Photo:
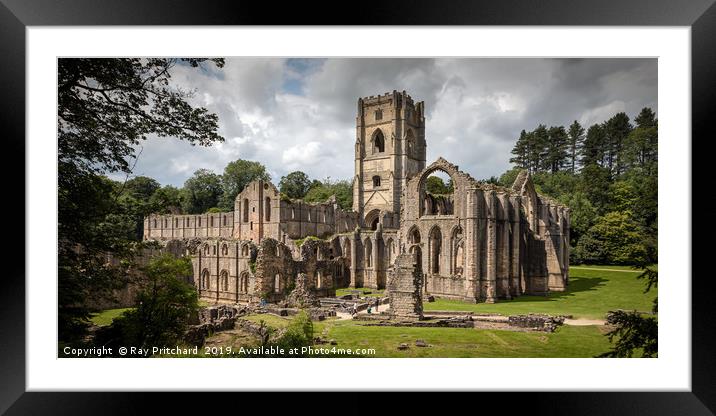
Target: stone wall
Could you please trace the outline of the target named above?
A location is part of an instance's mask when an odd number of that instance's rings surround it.
[[[387,290],[390,301],[390,311],[391,317],[401,319],[423,319],[422,295],[421,290],[423,285],[421,272],[417,264],[417,257],[413,254],[399,254],[395,260],[394,267],[390,273]]]

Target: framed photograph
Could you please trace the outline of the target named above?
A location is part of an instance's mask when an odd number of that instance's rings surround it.
[[[131,394],[96,395],[68,402],[69,392],[304,391],[398,391],[537,392],[517,407],[574,413],[712,413],[715,406],[711,280],[692,278],[691,197],[692,136],[703,135],[714,95],[713,56],[716,11],[710,1],[681,5],[632,2],[606,6],[586,2],[458,4],[448,9],[426,4],[368,6],[361,17],[337,16],[324,27],[310,15],[303,26],[260,26],[293,21],[310,13],[294,6],[278,11],[240,4],[200,7],[187,2],[89,5],[74,1],[21,3],[2,2],[5,93],[3,117],[13,161],[21,161],[7,175],[25,172],[25,263],[14,260],[6,281],[2,370],[6,380],[0,409],[13,414],[65,411],[123,413],[140,405]],[[187,411],[185,402],[168,406]]]

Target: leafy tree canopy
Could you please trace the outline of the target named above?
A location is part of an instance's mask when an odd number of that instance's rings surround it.
[[[318,202],[326,202],[331,196],[335,195],[337,204],[344,210],[348,210],[352,209],[352,183],[347,180],[331,181],[330,178],[326,178],[323,182],[314,181],[309,191],[303,199],[304,201],[313,203]]]
[[[171,74],[178,62],[195,69],[209,62],[220,68],[224,65],[223,59],[114,58],[59,58],[58,66],[58,190],[59,334],[60,340],[71,341],[82,337],[90,313],[82,304],[88,296],[108,296],[112,288],[121,283],[127,266],[137,247],[138,219],[149,207],[148,200],[159,185],[148,178],[135,178],[119,185],[102,175],[115,172],[131,173],[138,145],[150,136],[179,138],[193,144],[208,145],[224,139],[218,134],[218,117],[203,108],[192,106],[189,101],[194,94],[171,84]],[[106,264],[107,251],[120,260],[120,267]]]
[[[435,176],[429,176],[426,180],[425,186],[427,192],[436,195],[440,195],[449,194],[453,192],[452,181],[448,179],[448,184],[445,183],[441,177]]]
[[[186,214],[199,214],[207,212],[209,209],[218,205],[222,196],[223,191],[222,184],[222,178],[218,175],[206,169],[199,169],[184,183],[183,192],[184,196],[183,201],[183,209]]]
[[[300,199],[304,197],[310,189],[312,185],[315,185],[303,171],[294,171],[282,177],[279,183],[279,187],[280,191],[290,198],[295,199]]]
[[[261,180],[270,181],[271,177],[266,171],[265,166],[258,162],[238,159],[227,164],[221,177],[221,186],[223,194],[219,206],[223,211],[230,211],[234,209],[234,202],[237,195],[251,182],[255,180]]]

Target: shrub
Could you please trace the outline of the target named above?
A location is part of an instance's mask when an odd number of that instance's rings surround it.
[[[136,308],[125,312],[119,317],[114,319],[113,323],[97,337],[97,342],[106,345],[146,347],[158,347],[175,345],[180,342],[188,326],[190,317],[198,311],[198,296],[194,287],[184,281],[184,277],[192,274],[191,260],[185,257],[176,258],[169,254],[163,254],[152,259],[143,270],[146,281],[137,296]]]
[[[287,351],[291,349],[296,349],[300,352],[301,348],[312,345],[313,341],[313,325],[307,312],[302,310],[292,319],[283,335],[276,341],[276,345]],[[292,355],[294,358],[302,355]]]

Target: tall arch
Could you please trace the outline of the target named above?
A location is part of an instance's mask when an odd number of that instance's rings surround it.
[[[388,265],[392,265],[395,255],[395,246],[394,242],[392,238],[390,238],[386,241],[385,248],[385,258],[387,259]]]
[[[411,244],[419,244],[421,241],[421,237],[420,232],[417,226],[414,225],[409,231],[408,234],[408,243]]]
[[[450,165],[446,166],[437,164],[437,166],[432,166],[425,170],[421,175],[418,184],[418,216],[431,215],[454,215],[454,198],[456,187],[455,173]],[[448,183],[443,184],[448,187],[441,192],[433,194],[427,190],[428,179],[436,172],[443,173],[449,177]]]
[[[382,130],[379,128],[374,131],[371,141],[372,145],[372,154],[385,153],[385,138]]]
[[[429,234],[429,246],[428,244],[429,252],[429,272],[432,274],[440,274],[441,266],[442,242],[442,232],[438,226],[434,226],[431,230]]]
[[[407,155],[411,157],[415,157],[417,154],[417,148],[416,139],[412,129],[408,129],[406,133],[406,151]]]
[[[342,249],[343,256],[349,260],[351,259],[351,242],[350,238],[346,237],[345,239],[344,237]]]
[[[200,287],[203,290],[208,290],[210,287],[210,273],[208,269],[203,269],[202,274],[201,272]]]
[[[221,290],[225,292],[229,291],[229,278],[228,271],[224,270],[223,269],[220,273],[220,278]]]
[[[277,273],[276,275],[275,273],[273,284],[273,289],[274,293],[280,293],[282,289],[281,280],[281,275]]]
[[[248,272],[245,271],[241,273],[239,281],[239,291],[242,293],[248,293],[249,285],[249,276]]]
[[[372,243],[370,239],[371,238],[366,238],[365,242],[364,243],[364,248],[365,256],[364,254],[365,263],[365,267],[367,268],[371,268],[372,266],[373,261],[372,254]]]
[[[267,222],[271,221],[271,199],[268,197],[266,197],[265,200],[265,221]]]
[[[371,230],[376,230],[377,226],[380,221],[380,210],[377,209],[373,209],[366,214],[365,219],[365,224],[371,228]]]
[[[450,243],[450,273],[453,275],[462,276],[464,272],[465,262],[465,248],[463,236],[463,231],[461,225],[456,225],[451,232]]]

